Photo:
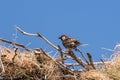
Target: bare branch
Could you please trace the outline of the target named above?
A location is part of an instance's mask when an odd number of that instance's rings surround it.
[[[40,33],[34,34],[28,33],[22,30],[21,28],[17,27],[15,28],[23,34],[29,36],[34,36],[42,38],[44,41],[57,50],[59,50],[57,46],[56,46],[48,40],[42,35]]]
[[[92,57],[90,54],[91,53],[87,53],[89,61],[90,61],[90,65],[94,68],[92,69],[96,69],[93,62]]]
[[[72,66],[80,66],[80,64],[76,63],[72,64],[74,63],[66,63],[65,65],[69,67]]]
[[[73,53],[67,54],[63,51],[62,52],[62,48],[61,50],[59,46],[59,48],[52,43],[44,37],[44,36],[39,33],[35,34],[28,33],[22,30],[21,28],[17,27],[16,27],[18,31],[19,31],[23,34],[29,36],[33,36],[42,38],[44,41],[57,50],[61,53],[63,53],[70,56],[75,60],[83,67],[85,68],[86,64],[87,63],[85,63]],[[62,56],[64,54],[61,54],[61,58]],[[46,55],[46,56],[50,57],[47,55]],[[51,59],[52,59],[52,58],[51,57]]]
[[[70,69],[66,66],[65,65],[55,61],[52,57],[45,53],[43,49],[40,50],[42,51],[45,56],[46,54],[46,58],[47,57],[50,59],[57,65],[62,69],[65,69],[63,70],[70,72],[68,73],[74,74],[72,70],[71,72],[71,69]]]
[[[62,61],[65,62],[63,61],[68,59],[67,55],[66,57],[65,55],[62,59],[61,57],[56,59],[56,62],[62,62]],[[61,63],[63,64],[65,63]]]
[[[63,54],[61,47],[58,45],[59,50],[62,61],[62,65],[63,63],[64,65]]]
[[[22,44],[19,44],[14,42],[3,39],[0,39],[1,42],[3,42],[14,45],[24,48],[26,51],[31,51]]]
[[[101,61],[105,66],[106,69],[106,65],[104,61],[102,60],[104,59],[100,59]]]
[[[84,68],[87,66],[86,63],[85,63],[72,52],[74,51],[70,51],[68,55],[71,56],[75,61],[76,59],[76,63],[77,62]]]
[[[109,61],[105,62],[101,61],[103,62],[94,62],[94,65],[105,65],[111,63]],[[69,67],[70,66],[80,66],[80,64],[76,63],[72,64],[74,63],[66,63],[65,65]]]
[[[12,59],[12,60],[14,64],[14,60],[17,55],[17,52],[18,48],[15,48],[15,54]]]
[[[77,48],[76,50],[79,52],[80,52],[81,55],[88,65],[89,65],[89,63],[83,54],[81,50]]]
[[[35,34],[28,33],[22,30],[21,28],[17,27],[15,28],[23,34],[29,36],[37,36],[39,35]]]

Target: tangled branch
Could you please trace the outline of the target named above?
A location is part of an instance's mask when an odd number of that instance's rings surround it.
[[[0,42],[3,42],[14,45],[24,48],[26,51],[31,51],[22,44],[19,44],[15,42],[9,41],[10,40],[2,39],[0,37]]]
[[[71,58],[72,58],[78,62],[81,66],[85,68],[86,64],[87,63],[85,63],[73,53],[71,54],[67,54],[63,51],[62,50],[59,45],[58,47],[56,46],[46,38],[42,35],[40,33],[34,34],[25,32],[25,31],[18,27],[15,28],[23,34],[23,35],[32,36],[38,37],[42,38],[45,42],[54,48],[61,53],[61,58],[63,55],[64,54],[71,56]],[[62,63],[64,63],[63,60]]]

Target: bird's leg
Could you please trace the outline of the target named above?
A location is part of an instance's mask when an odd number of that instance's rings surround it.
[[[68,53],[73,53],[73,51],[68,51]]]
[[[69,54],[73,53],[72,49],[69,49],[67,50]]]

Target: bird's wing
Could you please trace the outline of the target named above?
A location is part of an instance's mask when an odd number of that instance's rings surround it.
[[[81,43],[79,41],[73,38],[69,38],[65,40],[64,43],[70,43],[74,42]]]
[[[74,44],[82,46],[88,46],[88,44],[80,43],[77,39],[73,38],[69,38],[62,43],[70,45],[68,44]]]

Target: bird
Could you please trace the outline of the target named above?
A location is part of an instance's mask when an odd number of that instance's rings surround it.
[[[67,35],[62,35],[58,38],[61,39],[63,45],[68,51],[72,51],[73,49],[76,50],[78,46],[84,46],[88,44],[83,44],[78,41],[77,39],[68,37]]]

